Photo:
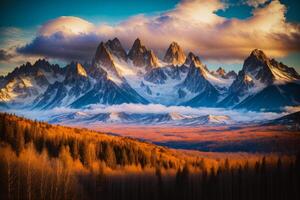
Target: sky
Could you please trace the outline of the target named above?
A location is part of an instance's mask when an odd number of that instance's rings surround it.
[[[54,0],[48,1],[28,0],[24,1],[14,0],[2,0],[0,11],[0,74],[5,75],[16,67],[28,61],[33,62],[39,58],[48,58],[51,62],[63,65],[73,60],[82,61],[90,61],[94,55],[96,47],[101,41],[118,37],[127,51],[138,36],[146,46],[152,49],[161,58],[172,41],[178,42],[186,52],[192,51],[200,57],[205,64],[212,70],[222,66],[227,70],[240,70],[244,60],[254,48],[263,49],[267,55],[275,58],[300,72],[300,14],[298,14],[300,7],[300,1],[290,0],[161,0],[112,0],[108,1],[98,0],[72,1]]]

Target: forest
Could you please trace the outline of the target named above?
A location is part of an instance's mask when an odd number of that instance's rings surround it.
[[[0,199],[26,199],[30,200],[57,199],[94,199],[115,200],[122,199],[126,200],[192,199],[238,199],[259,199],[263,200],[268,199],[300,199],[300,155],[259,156],[255,159],[234,160],[226,157],[215,159],[200,156],[196,154],[190,154],[180,151],[129,138],[110,135],[85,129],[72,128],[30,120],[7,113],[0,113]]]

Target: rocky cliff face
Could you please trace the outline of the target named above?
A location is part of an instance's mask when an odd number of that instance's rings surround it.
[[[285,84],[299,80],[299,74],[292,68],[290,68],[280,63],[273,59],[268,58],[262,50],[254,49],[245,61],[242,69],[239,73],[236,79],[232,84],[229,89],[229,93],[227,97],[222,101],[218,104],[223,107],[225,106],[229,106],[246,107],[247,103],[243,101],[249,101],[250,97],[262,92],[262,97],[265,92],[266,97],[269,90],[264,89],[277,84]],[[277,98],[282,98],[282,96],[277,93]],[[257,104],[261,104],[259,101]],[[238,104],[244,105],[240,106]],[[250,107],[254,108],[253,106]]]
[[[105,45],[112,54],[116,56],[116,57],[125,61],[127,61],[127,56],[126,52],[123,47],[121,43],[118,38],[114,38],[113,40],[108,40],[105,44]]]
[[[65,67],[66,73],[65,79],[61,82],[57,81],[52,84],[48,86],[46,91],[35,99],[34,106],[36,108],[43,109],[47,109],[56,107],[61,106],[67,106],[71,103],[76,99],[83,95],[89,90],[91,89],[92,84],[90,79],[85,69],[79,62],[73,62]]]
[[[110,73],[115,76],[119,77],[119,74],[115,66],[111,52],[108,49],[105,44],[106,43],[101,42],[98,47],[96,51],[96,52],[93,63],[93,67],[99,67],[103,69],[108,73]]]
[[[158,60],[153,51],[151,50],[149,50],[142,44],[140,39],[138,37],[134,42],[132,47],[129,52],[128,57],[131,61],[132,59],[133,64],[138,67],[145,67],[148,69],[150,69],[158,66]]]
[[[169,47],[164,57],[163,61],[169,64],[171,64],[175,66],[177,65],[181,65],[185,63],[186,59],[186,57],[182,48],[176,42],[172,42]]]
[[[27,63],[17,68],[6,76],[2,78],[1,82],[0,95],[0,101],[3,103],[14,104],[18,104],[26,107],[32,103],[37,96],[44,93],[48,86],[58,80],[63,80],[65,74],[65,70],[61,68],[57,65],[52,65],[44,59],[40,59],[33,64]]]
[[[203,106],[205,105],[210,106],[214,105],[217,101],[219,96],[219,93],[215,87],[207,80],[206,75],[206,69],[201,66],[196,66],[196,63],[193,61],[190,66],[189,69],[187,76],[182,85],[185,88],[191,92],[198,94],[197,96],[190,100],[184,103],[183,105],[194,106]]]
[[[189,53],[185,61],[185,65],[190,66],[193,61],[196,66],[201,66],[203,65],[198,56],[194,55],[194,53],[190,52]]]
[[[245,60],[242,70],[237,74],[233,71],[226,73],[225,69],[220,68],[214,72],[210,71],[194,53],[190,52],[186,58],[182,49],[176,42],[172,43],[166,52],[163,62],[158,59],[152,50],[146,48],[139,39],[135,40],[127,55],[120,41],[116,38],[99,44],[91,64],[83,65],[78,62],[73,62],[63,68],[51,64],[45,60],[39,60],[33,64],[27,63],[17,68],[6,76],[0,78],[0,105],[25,107],[40,109],[48,109],[61,106],[80,108],[94,104],[105,104],[140,103],[144,104],[151,103],[158,103],[166,105],[183,105],[195,107],[204,106],[234,108],[241,108],[251,110],[259,110],[263,109],[271,111],[287,106],[300,105],[299,93],[300,89],[299,81],[300,76],[294,69],[267,57],[263,51],[255,49]]]

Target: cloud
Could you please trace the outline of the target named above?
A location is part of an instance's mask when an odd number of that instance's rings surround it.
[[[38,32],[37,37],[28,44],[17,49],[19,53],[27,55],[36,55],[69,60],[89,60],[94,55],[96,48],[100,41],[118,37],[127,49],[131,46],[133,41],[138,37],[142,39],[146,46],[155,50],[162,57],[168,45],[173,41],[177,41],[186,51],[192,51],[199,55],[206,60],[223,61],[243,60],[253,49],[257,48],[265,50],[268,55],[272,57],[282,57],[292,52],[300,52],[300,25],[287,22],[285,17],[286,11],[286,7],[277,0],[268,3],[261,1],[257,1],[261,6],[253,8],[252,16],[246,19],[227,18],[218,16],[215,12],[221,9],[226,9],[227,5],[220,0],[182,0],[174,9],[151,16],[139,15],[131,17],[117,25],[101,24],[97,26],[85,20],[75,17],[61,17],[50,21],[43,25]],[[250,3],[254,5],[253,1]]]
[[[0,47],[1,45],[0,54],[0,75],[4,75],[12,71],[12,69],[26,62],[34,62],[37,58],[39,58],[34,55],[30,56],[28,54],[24,55],[17,52],[16,51],[17,47],[23,46],[34,37],[35,32],[31,30],[25,30],[15,27],[0,27]]]
[[[67,60],[91,60],[98,44],[101,39],[98,35],[92,33],[88,34],[70,35],[66,36],[63,32],[58,32],[48,36],[40,35],[35,38],[32,42],[22,47],[18,48],[18,52],[22,54],[26,54],[43,56],[53,58],[57,58]]]
[[[300,112],[300,106],[287,106],[286,108],[285,106],[285,110],[287,113],[291,113]]]
[[[260,6],[265,4],[266,3],[270,1],[268,0],[246,0],[245,3],[246,4],[248,5],[256,8]]]
[[[7,61],[11,59],[12,57],[13,59],[13,55],[8,53],[8,52],[3,49],[0,49],[0,62],[3,61]]]
[[[263,112],[259,112],[240,110],[236,110],[220,108],[209,108],[205,107],[199,108],[194,108],[182,106],[166,106],[159,104],[151,104],[147,105],[137,104],[125,104],[108,106],[106,105],[95,104],[88,108],[82,109],[77,109],[62,107],[49,110],[47,112],[35,110],[28,111],[22,110],[7,110],[7,112],[14,113],[31,119],[35,119],[45,121],[51,120],[59,115],[74,113],[81,113],[81,115],[95,115],[101,113],[117,113],[121,112],[132,113],[137,113],[141,114],[146,113],[171,113],[173,112],[185,115],[199,116],[212,115],[225,115],[230,117],[233,121],[237,122],[264,121],[278,118],[286,114],[290,113],[294,111],[294,109],[290,108],[285,111],[281,113]]]
[[[87,21],[77,17],[69,17],[64,16],[57,18],[58,19],[51,20],[46,23],[40,28],[39,33],[40,35],[49,36],[50,36],[59,32],[63,33],[66,35],[72,35],[85,34],[90,32],[94,30],[94,25],[91,23]]]

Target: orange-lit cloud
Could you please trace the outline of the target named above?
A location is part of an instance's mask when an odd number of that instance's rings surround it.
[[[246,0],[245,3],[246,4],[250,6],[257,7],[264,4],[270,0]]]
[[[240,60],[247,56],[252,49],[257,48],[265,50],[267,54],[273,57],[281,57],[286,55],[291,52],[300,52],[300,25],[287,22],[285,17],[286,11],[286,7],[277,0],[267,3],[264,1],[247,1],[255,7],[253,10],[252,16],[246,19],[230,19],[218,16],[215,12],[221,9],[226,9],[227,5],[218,0],[182,0],[174,9],[152,16],[138,15],[130,18],[116,25],[104,24],[96,26],[89,22],[76,17],[61,17],[53,20],[42,26],[36,38],[26,46],[19,49],[19,53],[51,56],[56,58],[79,59],[90,59],[93,55],[97,45],[102,40],[118,37],[122,42],[126,48],[130,47],[135,38],[139,37],[149,47],[155,50],[158,54],[162,55],[164,51],[172,41],[176,41],[187,51],[193,51],[198,54],[203,58],[209,60]],[[263,5],[257,8],[256,4]]]
[[[87,21],[77,17],[69,17],[63,16],[56,19],[50,21],[46,23],[40,28],[39,33],[40,34],[46,36],[50,36],[58,32],[62,32],[67,35],[71,35],[76,34],[76,35],[81,34],[85,34],[89,33],[94,30],[94,25],[91,23]]]

